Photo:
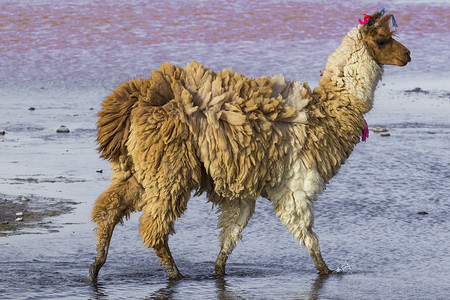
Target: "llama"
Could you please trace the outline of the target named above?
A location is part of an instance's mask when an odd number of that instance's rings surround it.
[[[363,117],[372,107],[374,91],[383,73],[383,64],[405,66],[411,59],[409,50],[391,37],[390,20],[397,27],[392,15],[384,15],[384,10],[367,17],[347,34],[340,45],[329,58],[318,87],[311,91],[307,84],[286,80],[282,75],[252,79],[227,69],[216,72],[194,62],[182,68],[166,63],[152,73],[149,79],[137,79],[122,83],[103,103],[98,122],[98,148],[102,158],[110,160],[113,171],[111,184],[97,200],[92,212],[92,219],[97,225],[97,255],[90,269],[89,279],[95,281],[106,259],[114,227],[132,212],[143,211],[140,220],[140,234],[145,245],[152,248],[171,279],[183,278],[175,263],[168,245],[169,234],[174,234],[174,221],[184,213],[192,191],[198,194],[206,192],[209,201],[218,207],[221,248],[215,263],[215,274],[224,275],[227,260],[254,211],[256,199],[261,196],[271,201],[276,214],[298,242],[305,245],[317,270],[322,274],[332,273],[322,258],[317,236],[312,229],[314,222],[314,202],[360,140],[363,131],[367,126]]]

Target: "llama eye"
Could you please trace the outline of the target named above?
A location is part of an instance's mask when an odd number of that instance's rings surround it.
[[[375,41],[378,46],[383,46],[387,43],[385,41],[378,39]]]

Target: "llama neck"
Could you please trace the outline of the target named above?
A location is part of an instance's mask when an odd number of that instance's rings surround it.
[[[383,69],[370,55],[358,29],[355,28],[349,32],[335,52],[329,56],[325,71],[318,87],[314,90],[311,100],[308,105],[308,124],[306,128],[307,139],[302,143],[298,154],[307,169],[316,169],[322,179],[326,182],[337,173],[338,169],[346,160],[355,146],[360,140],[365,124],[363,114],[367,113],[372,107],[375,88],[383,73]]]
[[[313,91],[320,96],[323,100],[322,96],[326,95],[325,99],[330,100],[345,95],[350,95],[355,109],[364,115],[372,108],[374,92],[378,83],[382,76],[383,72],[383,67],[374,60],[369,53],[358,29],[354,27],[346,36],[334,53],[329,56],[323,76],[320,82],[320,86]]]

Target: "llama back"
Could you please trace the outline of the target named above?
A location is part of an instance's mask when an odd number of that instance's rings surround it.
[[[194,62],[185,67],[183,76],[186,89],[193,95],[192,101],[198,109],[190,118],[190,125],[194,134],[199,156],[207,173],[214,182],[214,192],[222,197],[233,199],[241,199],[245,197],[258,197],[266,185],[275,185],[280,181],[285,165],[286,154],[290,151],[294,138],[292,132],[295,125],[305,124],[307,120],[304,108],[308,102],[306,98],[302,102],[300,96],[306,96],[310,94],[309,88],[298,83],[288,82],[281,76],[273,78],[263,77],[253,79],[226,69],[216,73]],[[297,134],[304,136],[304,131],[302,127]],[[299,102],[294,104],[293,94]]]
[[[222,197],[237,198],[258,196],[266,185],[275,185],[279,181],[285,166],[284,158],[294,143],[300,143],[305,139],[304,127],[307,121],[305,109],[309,101],[310,91],[307,85],[286,81],[283,76],[250,78],[227,69],[216,73],[194,61],[183,68],[166,63],[152,73],[148,80],[137,79],[126,82],[105,99],[98,123],[98,150],[102,152],[101,157],[118,162],[121,155],[132,156],[133,165],[141,183],[150,182],[157,177],[165,177],[169,180],[174,174],[162,174],[160,170],[171,170],[168,166],[161,168],[161,162],[166,164],[184,162],[194,181],[187,185],[191,188],[199,188],[204,179],[204,172],[213,180],[214,192]]]

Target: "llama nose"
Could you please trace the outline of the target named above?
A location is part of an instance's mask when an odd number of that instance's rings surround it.
[[[411,57],[410,54],[411,54],[409,50],[405,48],[405,52],[404,53],[408,60],[409,63],[411,61]]]

